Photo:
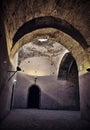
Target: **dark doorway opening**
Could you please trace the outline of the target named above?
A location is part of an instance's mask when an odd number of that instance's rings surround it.
[[[28,108],[38,108],[39,110],[40,106],[40,92],[41,94],[40,89],[38,86],[34,84],[34,85],[31,86],[28,90]]]

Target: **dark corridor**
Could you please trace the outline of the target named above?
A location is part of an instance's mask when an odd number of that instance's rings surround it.
[[[40,90],[38,86],[37,85],[33,85],[29,88],[28,93],[28,108],[38,108],[39,110],[40,104]]]

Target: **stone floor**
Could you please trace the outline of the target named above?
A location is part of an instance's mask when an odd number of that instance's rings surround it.
[[[8,116],[4,119],[0,125],[0,130],[90,130],[90,123],[84,120],[81,120],[80,117],[80,112],[78,111],[62,111],[56,110],[58,111],[54,110],[39,110],[33,109],[35,110],[31,109],[13,109]]]

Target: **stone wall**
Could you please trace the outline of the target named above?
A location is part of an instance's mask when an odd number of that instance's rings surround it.
[[[81,117],[84,119],[86,119],[90,121],[90,72],[85,74],[79,77],[81,78],[79,79],[80,81],[79,80],[80,84],[80,103],[81,113]]]
[[[11,67],[12,70],[11,64],[10,66],[10,62],[8,56],[7,47],[5,33],[3,21],[0,16],[0,121],[5,115],[6,117],[6,114],[10,111],[10,107],[11,91],[12,90],[11,86],[12,88],[11,83],[12,85],[11,81],[9,82],[8,83],[8,79],[10,75],[8,72],[8,71]]]
[[[70,110],[79,110],[79,98],[77,102],[77,86],[76,86],[72,83],[69,82],[65,80],[57,80],[57,77],[53,76],[44,76],[42,77],[37,77],[37,81],[36,84],[38,85],[41,92],[40,99],[40,109],[60,109],[58,110],[62,109],[65,110],[63,109]],[[27,108],[28,93],[28,89],[34,84],[34,78],[36,77],[32,77],[24,74],[18,74],[17,79],[16,86],[15,84],[14,91],[14,101],[13,108]]]

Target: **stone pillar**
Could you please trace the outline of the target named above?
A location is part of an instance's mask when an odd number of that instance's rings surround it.
[[[90,122],[90,72],[86,72],[88,73],[82,75],[82,77],[81,75],[79,79],[80,89],[80,103],[81,117],[83,119],[89,120]]]

